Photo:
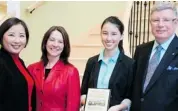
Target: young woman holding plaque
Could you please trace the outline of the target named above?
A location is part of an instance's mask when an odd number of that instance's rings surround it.
[[[42,52],[41,60],[38,62],[31,64],[28,68],[35,80],[37,92],[37,111],[79,111],[80,103],[80,87],[79,74],[77,69],[73,65],[69,63],[68,58],[70,54],[70,44],[68,35],[66,31],[63,27],[59,26],[52,26],[44,35],[42,42],[41,48]]]
[[[85,104],[86,97],[88,90],[88,88],[103,88],[110,89],[111,91],[110,102],[109,106],[111,111],[114,111],[114,109],[122,110],[123,109],[129,108],[130,104],[127,104],[128,99],[125,99],[130,97],[130,92],[133,79],[133,72],[132,74],[133,69],[133,65],[134,61],[130,58],[125,55],[124,56],[123,43],[123,38],[124,26],[122,22],[116,17],[114,16],[110,16],[104,20],[101,26],[101,40],[104,47],[104,48],[100,53],[100,54],[94,56],[88,59],[84,73],[84,76],[82,81],[81,92],[82,96],[81,97],[81,105]]]

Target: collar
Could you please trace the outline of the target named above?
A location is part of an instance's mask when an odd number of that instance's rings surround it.
[[[175,35],[174,33],[168,40],[161,44],[161,45],[165,51],[166,49],[167,51],[167,49],[169,45],[173,39]],[[154,43],[152,51],[153,50],[155,50],[158,45],[159,45],[155,39]]]
[[[109,60],[116,62],[120,53],[120,51],[117,47],[117,50],[115,54],[111,57],[110,56]],[[104,49],[100,52],[99,56],[98,61],[102,60],[103,62],[104,58]]]

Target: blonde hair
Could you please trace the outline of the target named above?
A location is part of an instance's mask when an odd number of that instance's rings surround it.
[[[152,14],[152,13],[156,11],[160,11],[168,9],[170,9],[174,12],[176,17],[178,16],[177,8],[175,4],[173,2],[169,2],[163,1],[165,2],[162,1],[160,2],[156,2],[154,6],[152,7],[151,12],[151,16]]]

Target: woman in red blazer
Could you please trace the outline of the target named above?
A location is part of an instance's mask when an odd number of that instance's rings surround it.
[[[68,62],[68,58],[70,54],[70,44],[68,35],[64,28],[60,26],[52,26],[45,34],[43,39],[42,42],[41,48],[42,52],[41,60],[38,62],[31,64],[28,68],[30,72],[33,76],[35,80],[36,84],[37,94],[37,111],[79,111],[80,101],[80,86],[79,75],[78,71],[73,65]]]

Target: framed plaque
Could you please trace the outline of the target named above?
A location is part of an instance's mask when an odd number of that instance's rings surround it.
[[[102,89],[90,88],[89,87],[87,96],[86,100],[85,109],[84,111],[108,111],[109,102],[110,96],[110,89]]]

